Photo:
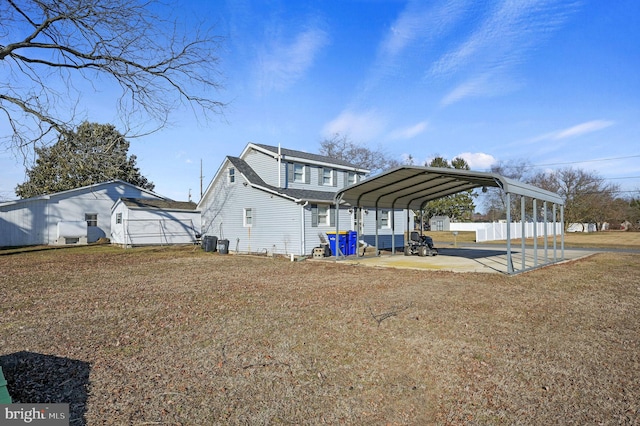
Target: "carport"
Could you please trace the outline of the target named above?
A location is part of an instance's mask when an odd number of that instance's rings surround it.
[[[552,238],[553,256],[548,255],[549,239],[547,223],[550,217],[555,231],[558,220],[561,225],[564,220],[564,202],[558,194],[493,173],[444,168],[409,166],[401,166],[340,190],[335,195],[335,205],[346,205],[358,209],[375,209],[376,221],[380,220],[379,209],[389,209],[391,213],[392,233],[395,226],[395,210],[406,210],[407,229],[409,229],[409,210],[422,211],[429,201],[469,190],[480,189],[484,192],[491,187],[499,188],[505,197],[507,229],[506,241],[508,274],[513,274],[564,260],[564,229],[560,226],[560,257],[557,253],[557,237],[554,231]],[[537,235],[537,226],[534,226],[532,261],[527,263],[525,239],[521,238],[521,252],[519,269],[514,263],[511,238],[515,233],[511,208],[512,201],[520,197],[521,224],[523,236],[527,218],[527,199],[531,200],[529,212],[535,221],[542,215],[544,225],[542,235]],[[544,248],[542,257],[538,255],[538,237],[544,237]],[[376,225],[376,253],[378,253],[378,234]],[[338,215],[336,214],[336,233],[339,229]],[[344,257],[341,252],[336,258]],[[538,202],[543,205],[540,211]],[[391,253],[395,254],[395,246]]]

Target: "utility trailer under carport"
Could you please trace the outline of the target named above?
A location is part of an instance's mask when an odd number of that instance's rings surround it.
[[[561,226],[560,257],[557,252],[557,237],[555,232],[552,237],[552,257],[549,253],[549,237],[546,224],[550,216],[554,225],[558,221],[563,224],[564,216],[564,201],[558,194],[493,173],[444,168],[409,166],[400,166],[345,188],[335,194],[335,205],[345,204],[358,209],[375,209],[377,218],[379,209],[405,209],[408,230],[409,210],[423,210],[425,205],[430,201],[465,191],[482,188],[483,192],[488,188],[495,187],[504,192],[507,209],[507,251],[508,273],[512,274],[564,260],[564,231]],[[532,199],[531,208],[534,217],[542,216],[545,224],[544,228],[544,253],[542,261],[538,257],[538,234],[533,237],[533,267],[525,265],[526,252],[525,238],[522,238],[520,269],[514,264],[511,239],[513,233],[511,205],[512,197],[519,197],[521,204],[521,223],[523,230],[526,223],[526,199]],[[339,232],[339,223],[336,217],[336,232]],[[542,210],[539,209],[538,201],[542,202]],[[391,218],[394,225],[395,218]]]

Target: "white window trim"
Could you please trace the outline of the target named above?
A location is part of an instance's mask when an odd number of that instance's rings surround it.
[[[348,172],[347,175],[347,185],[351,185],[357,183],[358,181],[358,175],[354,172]]]
[[[330,226],[330,218],[331,210],[329,205],[324,205],[320,204],[317,208],[318,208],[318,226]],[[324,221],[321,221],[321,218],[324,218]],[[323,213],[320,212],[322,211]]]
[[[334,175],[334,170],[327,168],[322,168],[322,185],[325,186],[334,186],[334,181],[333,183]],[[325,177],[328,172],[328,181],[325,181]]]
[[[253,217],[254,211],[254,209],[252,208],[243,208],[243,227],[245,227],[249,228],[253,227],[253,223],[254,215]],[[251,217],[250,215],[251,223],[247,223],[247,212],[251,212]]]
[[[85,213],[85,221],[87,222],[87,226],[93,227],[97,227],[98,225],[98,214],[96,213]],[[95,219],[90,219],[89,216],[95,216]],[[95,222],[95,225],[90,225],[90,222]]]
[[[307,173],[307,168],[304,164],[298,163],[294,163],[293,168],[293,182],[298,183],[304,183],[306,182],[306,178],[305,174]],[[299,173],[300,179],[297,178],[298,174],[298,170],[301,170],[301,173]]]
[[[389,210],[383,210],[385,211],[380,211],[379,224],[380,229],[387,229],[391,228],[391,215]],[[386,224],[384,219],[385,218],[386,215]]]

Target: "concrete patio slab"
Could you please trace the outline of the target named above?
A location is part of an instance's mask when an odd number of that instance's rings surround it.
[[[506,247],[496,246],[474,246],[472,247],[452,247],[438,248],[439,254],[431,257],[405,256],[401,251],[394,254],[382,251],[380,256],[350,257],[338,261],[345,263],[376,267],[387,267],[403,269],[432,270],[438,270],[458,272],[508,273],[507,256]],[[539,249],[534,252],[533,247],[526,247],[524,258],[519,246],[516,250],[512,246],[512,255],[513,267],[514,271],[529,270],[554,260],[554,249]],[[561,256],[561,252],[558,248],[555,254],[556,262],[573,260],[592,255],[595,251],[565,249],[563,260]]]

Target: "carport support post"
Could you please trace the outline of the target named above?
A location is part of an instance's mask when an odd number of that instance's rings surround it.
[[[538,221],[537,210],[537,199],[533,198],[533,239],[534,261],[534,267],[538,267],[537,240],[537,225]]]
[[[506,215],[507,227],[506,231],[507,235],[507,262],[508,274],[512,274],[514,273],[512,261],[511,244],[511,203],[510,205],[511,200],[510,193],[506,192]]]
[[[339,247],[339,207],[342,199],[342,195],[336,200],[335,217],[335,224],[336,228],[335,239],[335,246],[336,250],[335,257],[336,255],[336,260],[343,255]]]
[[[408,244],[409,239],[411,230],[409,229],[410,227],[410,217],[411,211],[412,210],[407,207],[406,221],[406,232],[403,238],[404,244],[403,250],[409,243]],[[415,225],[415,221],[414,219],[414,223]]]
[[[560,205],[560,216],[561,236],[561,257],[563,261],[565,259],[564,248],[564,235],[565,237],[564,230],[564,205]]]
[[[395,253],[395,215],[394,206],[390,211],[390,216],[389,220],[391,221],[391,242],[392,240],[391,247],[391,251],[393,256]]]
[[[521,271],[525,271],[525,262],[526,248],[525,244],[526,224],[526,216],[525,207],[526,203],[525,196],[521,194],[521,248],[522,252],[521,267]]]
[[[375,244],[376,256],[380,256],[379,243],[379,235],[380,217],[377,203],[376,202],[375,211]]]
[[[557,206],[554,202],[552,210],[553,218],[553,258],[554,262],[557,262],[557,215],[556,206]]]
[[[545,264],[548,263],[548,214],[547,201],[543,201],[543,214],[544,218],[543,219],[544,227],[543,231],[544,237],[544,258]]]

